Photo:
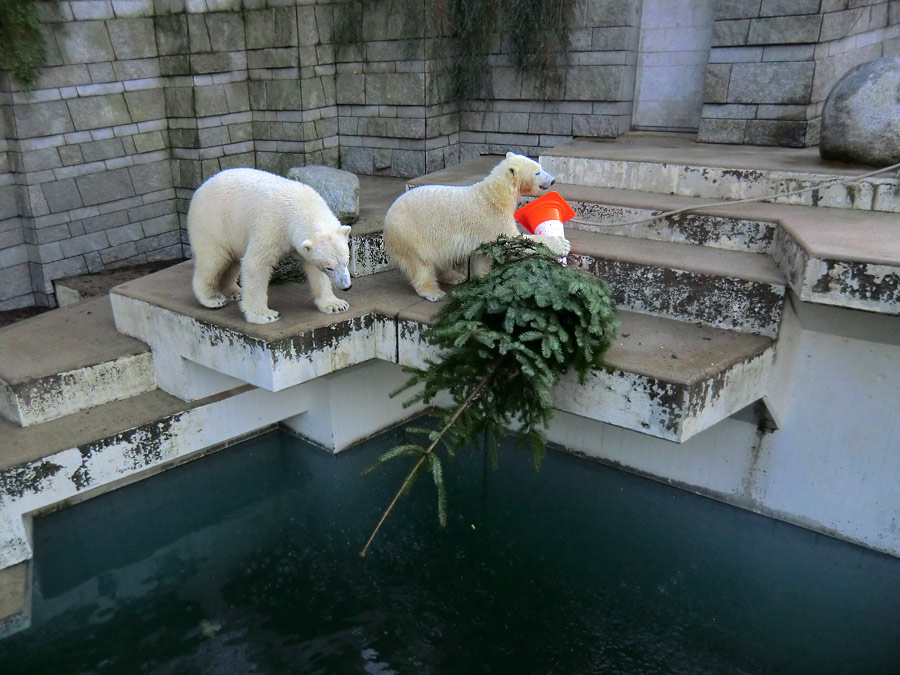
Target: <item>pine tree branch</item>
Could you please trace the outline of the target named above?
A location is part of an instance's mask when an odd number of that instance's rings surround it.
[[[450,419],[444,426],[439,434],[422,454],[417,462],[406,477],[365,544],[358,555],[364,557],[378,532],[416,474],[420,469],[429,455],[433,452],[444,435],[456,421],[462,413],[483,391],[498,370],[505,356],[499,356],[494,362],[490,370],[456,410]]]

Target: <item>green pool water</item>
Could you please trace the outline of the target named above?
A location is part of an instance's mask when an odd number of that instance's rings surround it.
[[[22,675],[89,673],[233,674],[304,673],[424,674],[735,673],[900,673],[900,561],[553,450],[537,474],[528,454],[505,450],[494,472],[477,450],[463,455],[447,468],[451,521],[445,530],[437,525],[433,486],[421,479],[385,526],[367,559],[357,554],[409,465],[398,464],[366,477],[359,473],[379,452],[398,440],[399,430],[334,457],[281,432],[271,433],[35,521],[33,626],[0,643],[0,673]]]

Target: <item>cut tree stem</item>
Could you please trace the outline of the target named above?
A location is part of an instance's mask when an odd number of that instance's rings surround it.
[[[486,375],[459,406],[453,415],[430,445],[422,454],[417,462],[406,477],[365,544],[359,554],[364,558],[375,537],[390,513],[428,456],[432,453],[443,436],[456,421],[462,413],[482,392],[497,371],[505,355],[497,358]]]

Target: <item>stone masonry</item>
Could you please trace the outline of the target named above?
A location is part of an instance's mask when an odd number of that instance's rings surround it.
[[[855,65],[881,57],[900,53],[900,2],[881,0],[720,0],[715,5],[715,19],[699,136],[700,141],[708,142],[803,147],[817,144],[822,107],[829,91],[841,76]]]
[[[482,154],[514,151],[536,155],[576,136],[614,137],[631,129],[642,0],[573,0],[568,41],[560,57],[558,77],[542,86],[517,72],[499,33],[486,67],[488,84],[482,97],[459,104],[453,96],[450,73],[458,46],[444,6],[423,0],[61,0],[39,4],[49,60],[32,92],[22,92],[15,81],[0,72],[0,310],[55,303],[53,281],[58,278],[188,255],[184,218],[194,188],[223,167],[253,166],[284,175],[290,167],[321,163],[364,174],[418,176]],[[713,142],[800,145],[816,143],[821,106],[831,85],[853,64],[900,50],[900,0],[709,0],[715,9],[699,139]]]

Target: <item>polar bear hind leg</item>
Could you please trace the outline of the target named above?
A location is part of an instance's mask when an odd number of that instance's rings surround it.
[[[417,257],[413,260],[398,259],[398,265],[410,280],[418,295],[430,301],[435,302],[444,298],[445,294],[439,287],[437,277],[437,271],[432,264]]]
[[[448,267],[439,271],[437,278],[442,283],[450,285],[458,285],[466,280],[466,275],[458,271],[452,267]]]
[[[229,268],[233,265],[233,261],[223,252],[208,253],[200,258],[196,258],[192,285],[196,299],[204,306],[208,308],[220,308],[227,304],[229,299],[220,290],[223,277],[228,274]]]
[[[239,301],[241,298],[241,289],[239,285],[240,269],[240,263],[235,260],[230,266],[223,276],[221,286],[222,291],[228,300]]]

